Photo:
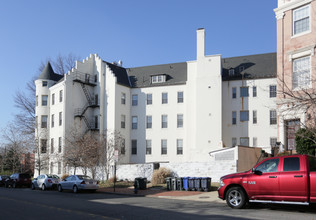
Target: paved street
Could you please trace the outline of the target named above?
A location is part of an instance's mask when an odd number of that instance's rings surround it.
[[[316,209],[311,207],[271,205],[258,205],[242,210],[234,210],[226,206],[226,203],[210,202],[203,202],[186,200],[146,197],[135,197],[101,193],[84,193],[74,194],[71,192],[65,192],[61,193],[54,191],[32,191],[26,188],[20,189],[12,189],[0,188],[0,207],[1,219],[43,219],[47,220],[52,219],[74,219],[78,220],[83,219],[176,219],[260,219],[316,219]]]

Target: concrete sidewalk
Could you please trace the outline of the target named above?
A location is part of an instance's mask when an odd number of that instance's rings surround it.
[[[137,196],[152,197],[168,199],[173,199],[188,200],[195,201],[214,202],[222,203],[226,202],[218,198],[218,194],[217,191],[204,192],[196,191],[169,191],[159,188],[148,188],[145,190],[138,190],[137,194],[134,193],[134,189],[135,188],[132,187],[128,188],[117,188],[116,187],[115,192],[113,188],[99,188],[98,192],[114,194],[130,196]]]

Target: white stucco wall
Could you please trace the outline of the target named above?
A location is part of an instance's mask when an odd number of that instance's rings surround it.
[[[237,145],[240,145],[240,137],[249,137],[249,145],[253,147],[253,138],[257,137],[257,146],[262,148],[267,152],[271,152],[270,142],[270,138],[277,138],[277,125],[270,125],[270,110],[276,110],[276,98],[269,98],[269,85],[277,85],[276,78],[267,78],[269,79],[244,80],[244,86],[249,87],[249,97],[244,97],[244,101],[240,96],[240,88],[242,85],[242,80],[230,81],[223,81],[223,88],[222,92],[223,102],[223,115],[222,119],[223,129],[223,142],[226,147],[232,147],[232,137],[237,138]],[[249,110],[249,121],[244,122],[240,121],[240,110]],[[236,110],[237,116],[237,122],[234,126],[232,123],[232,112]],[[253,123],[253,110],[257,111],[257,124]],[[232,98],[232,88],[235,87],[237,92],[236,98]],[[253,87],[257,86],[257,96],[253,98]]]

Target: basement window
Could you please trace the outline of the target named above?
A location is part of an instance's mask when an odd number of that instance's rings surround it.
[[[162,74],[160,75],[155,75],[151,76],[151,80],[153,84],[156,83],[161,83],[166,81],[166,75]]]

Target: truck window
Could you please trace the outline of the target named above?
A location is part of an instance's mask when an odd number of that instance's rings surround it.
[[[316,170],[316,158],[314,157],[308,157],[309,161],[310,170],[311,172],[315,172]]]
[[[271,159],[269,160],[268,160],[259,165],[256,169],[257,170],[263,172],[261,173],[273,172],[277,172],[278,169],[279,159]]]
[[[300,161],[298,157],[291,157],[287,158],[284,158],[284,166],[283,171],[299,171],[300,169]]]

